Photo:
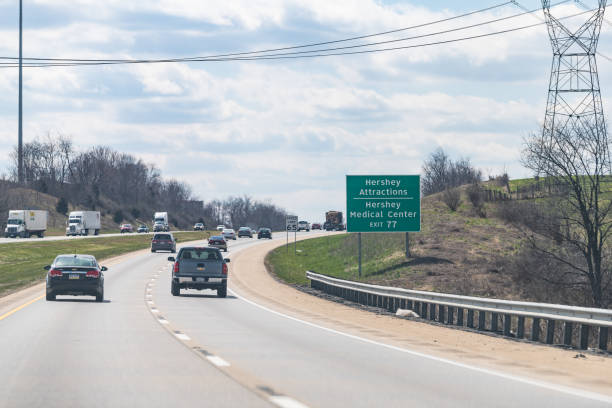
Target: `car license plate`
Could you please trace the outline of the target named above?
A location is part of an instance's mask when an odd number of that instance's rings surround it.
[[[77,279],[81,278],[80,277],[80,275],[78,274],[70,274],[69,277],[70,280]]]
[[[204,282],[207,280],[204,278],[196,278],[196,282]]]
[[[203,267],[197,267],[197,270],[200,271],[204,271],[205,268]]]

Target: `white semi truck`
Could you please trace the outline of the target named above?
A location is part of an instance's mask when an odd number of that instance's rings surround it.
[[[16,237],[28,238],[33,235],[36,235],[42,239],[47,228],[47,224],[48,212],[40,210],[10,210],[8,215],[7,226],[5,229],[5,237],[17,238]]]
[[[98,235],[101,227],[101,223],[100,212],[96,211],[73,211],[69,213],[68,225],[66,229],[66,236],[87,235]]]
[[[155,212],[154,215],[153,224],[154,222],[153,230],[154,232],[161,231],[169,231],[168,217],[168,213],[166,212]]]

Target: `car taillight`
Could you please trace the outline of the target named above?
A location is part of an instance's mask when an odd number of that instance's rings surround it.
[[[88,270],[86,274],[86,277],[95,278],[99,278],[100,276],[100,271],[98,270]]]
[[[173,270],[173,274],[178,274],[179,272],[179,263],[177,260],[174,264]]]
[[[151,241],[154,243],[158,243],[158,241],[156,240]]]
[[[227,275],[228,273],[228,269],[227,264],[224,263],[222,267],[222,274]]]
[[[64,273],[60,270],[56,269],[51,269],[49,272],[49,276],[52,277],[61,277],[63,274]]]

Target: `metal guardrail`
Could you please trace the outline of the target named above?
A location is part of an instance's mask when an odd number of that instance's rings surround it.
[[[612,310],[530,302],[510,301],[388,287],[343,280],[307,271],[306,276],[310,279],[312,288],[362,304],[387,309],[394,313],[400,308],[412,310],[422,318],[450,325],[465,326],[483,331],[497,332],[509,337],[524,339],[526,334],[526,328],[531,329],[530,340],[539,342],[544,321],[546,334],[544,341],[548,344],[560,343],[566,346],[576,346],[581,349],[588,349],[591,332],[598,331],[598,349],[608,350],[609,330],[612,325]],[[557,330],[556,322],[563,323],[562,330]],[[574,325],[579,326],[579,331],[574,331]],[[476,316],[478,320],[475,325]]]

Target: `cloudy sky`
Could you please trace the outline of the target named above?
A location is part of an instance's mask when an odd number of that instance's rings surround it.
[[[273,61],[243,61],[92,67],[26,69],[24,73],[24,137],[27,142],[50,133],[70,135],[80,149],[101,143],[159,165],[164,175],[188,182],[201,200],[246,194],[261,200],[269,200],[309,220],[320,221],[325,210],[345,208],[345,174],[419,174],[424,158],[439,146],[455,158],[467,157],[488,176],[508,171],[512,178],[531,176],[519,163],[522,138],[537,129],[544,115],[551,53],[545,26],[503,35],[456,43],[372,54]],[[24,0],[24,57],[95,58],[177,58],[266,49],[342,39],[421,24],[501,3],[494,0],[333,0],[236,0],[222,1],[188,0]],[[0,69],[0,156],[0,172],[6,172],[8,153],[17,140],[17,69]],[[428,34],[521,13],[516,6],[509,5],[446,23],[337,45],[348,45]],[[0,56],[18,56],[18,0],[0,0]],[[393,46],[418,44],[486,33],[536,23],[543,13],[538,13],[465,30],[389,44]],[[612,83],[611,62],[599,57],[600,78],[606,113],[610,105],[607,91]],[[610,35],[612,25],[604,24],[599,51],[611,56]],[[553,9],[560,16],[584,11],[572,1]],[[540,0],[523,0],[519,3],[532,10],[541,5]]]

